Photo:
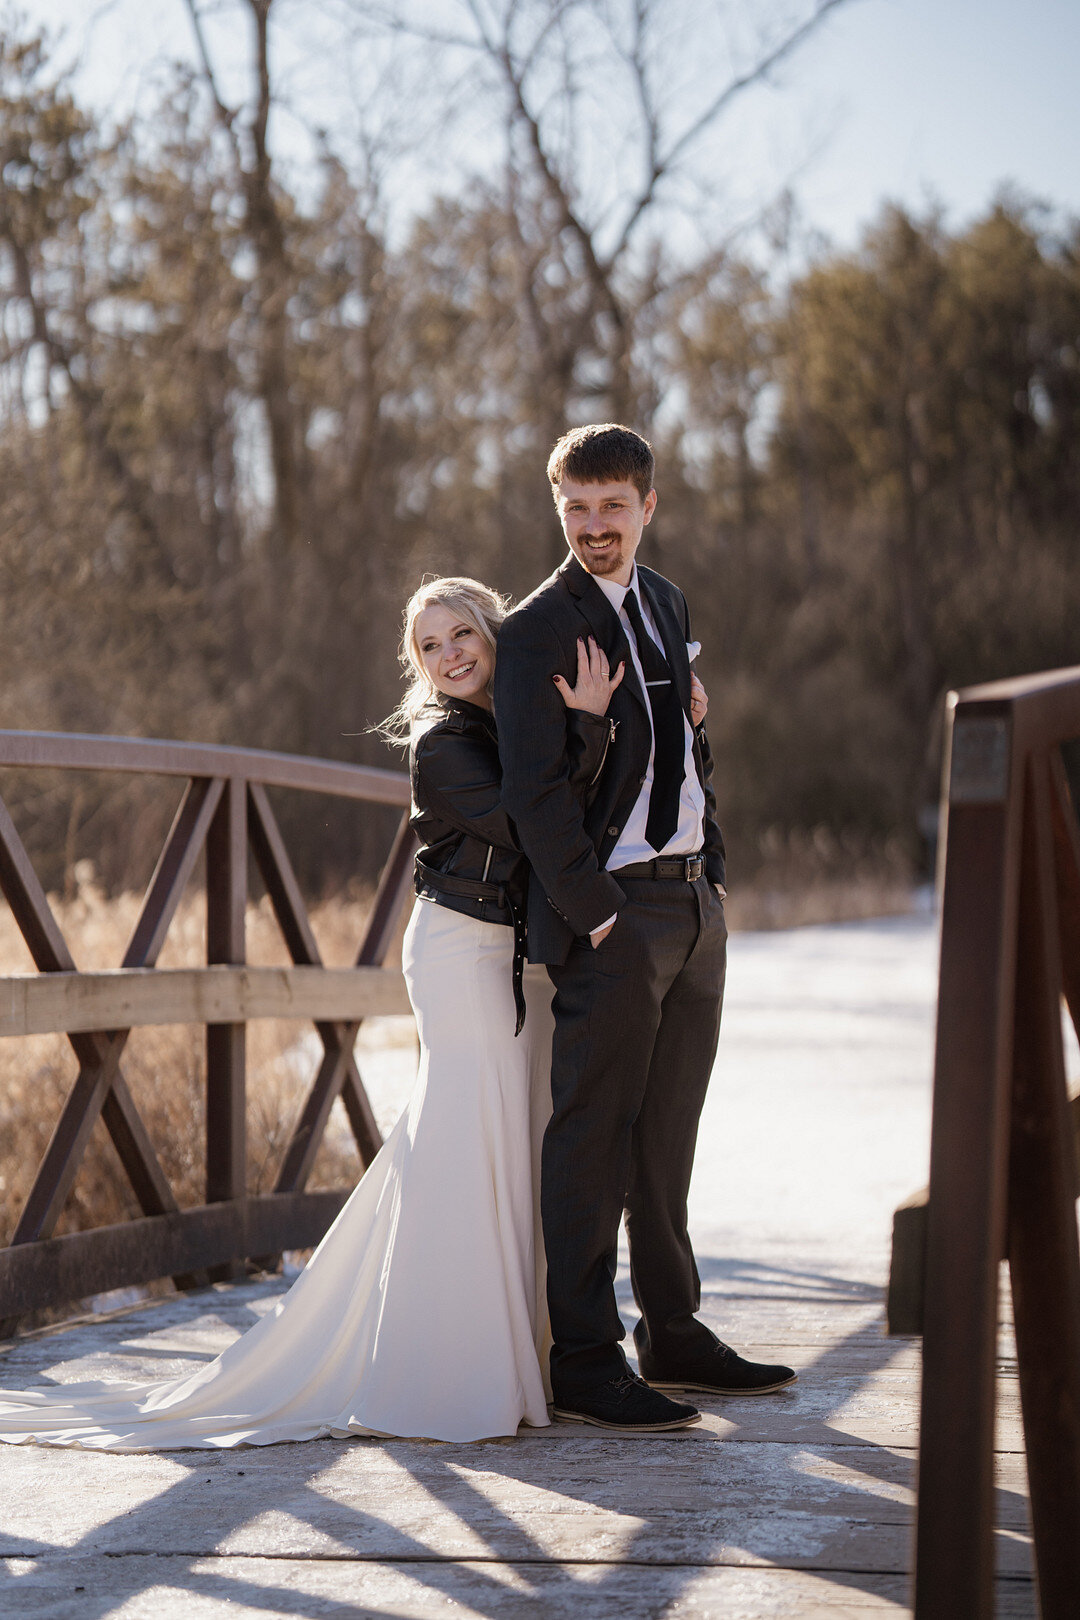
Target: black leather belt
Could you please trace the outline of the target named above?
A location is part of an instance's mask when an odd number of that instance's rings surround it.
[[[679,879],[689,882],[696,881],[705,875],[705,859],[702,853],[684,857],[658,857],[652,860],[636,863],[616,869],[610,875],[617,879],[624,878]]]
[[[513,928],[514,948],[512,963],[512,984],[516,1017],[515,1036],[519,1035],[525,1023],[526,1007],[523,985],[523,973],[526,960],[526,917],[523,905],[515,904],[504,885],[445,873],[429,866],[417,854],[414,865],[414,881],[417,892],[424,898],[433,898],[440,893],[473,903],[480,919],[499,924],[511,924]],[[495,915],[484,910],[490,904]],[[424,889],[435,892],[425,896]]]

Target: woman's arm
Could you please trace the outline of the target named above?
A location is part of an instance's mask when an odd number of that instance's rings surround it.
[[[432,727],[414,745],[413,772],[418,804],[461,832],[503,849],[518,851],[520,846],[511,820],[501,803],[501,775],[495,743],[444,723]],[[567,709],[568,731],[569,782],[575,791],[586,792],[598,779],[614,732],[614,723],[604,717],[612,693],[621,682],[625,667],[621,663],[612,677],[606,656],[591,637],[587,646],[579,639],[577,677],[573,688],[560,675],[554,678]]]
[[[569,762],[569,782],[574,791],[586,793],[586,803],[591,802],[588,791],[598,783],[618,723],[604,715],[597,715],[587,710],[572,708],[567,710],[567,750]]]

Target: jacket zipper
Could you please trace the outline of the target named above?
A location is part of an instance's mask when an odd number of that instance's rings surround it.
[[[600,758],[593,776],[588,785],[590,789],[596,784],[602,772],[615,732],[618,722],[609,718],[607,735]]]
[[[483,870],[482,881],[487,881],[490,867],[494,851],[494,846],[489,844]]]

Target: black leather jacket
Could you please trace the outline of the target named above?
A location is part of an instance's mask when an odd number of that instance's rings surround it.
[[[410,823],[421,845],[416,859],[415,884],[419,896],[470,916],[523,929],[527,868],[514,827],[501,802],[501,775],[494,718],[490,712],[464,700],[447,695],[421,713],[420,725],[431,715],[431,723],[418,730],[409,750],[413,807]],[[616,725],[610,719],[569,708],[567,718],[571,786],[584,795],[598,781]]]

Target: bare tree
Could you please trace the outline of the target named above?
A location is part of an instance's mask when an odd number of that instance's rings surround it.
[[[447,0],[441,25],[431,23],[431,8],[414,0],[355,0],[368,26],[374,22],[475,60],[483,86],[497,88],[503,101],[506,226],[518,254],[523,312],[546,376],[545,395],[564,419],[572,385],[616,416],[641,415],[642,389],[634,374],[635,335],[646,309],[669,290],[669,269],[645,244],[660,212],[675,208],[680,188],[724,117],[750,89],[769,80],[846,0],[808,0],[800,6],[779,6],[764,16],[755,6],[740,41],[715,7],[702,25],[703,8],[662,0]],[[555,260],[571,267],[585,294],[569,309],[545,296]],[[475,108],[475,86],[468,97],[470,116]]]
[[[257,330],[258,390],[266,416],[274,484],[272,536],[278,550],[294,552],[301,538],[303,498],[308,480],[303,431],[291,387],[290,335],[287,305],[295,281],[282,214],[282,199],[275,184],[268,135],[273,99],[270,59],[270,15],[275,0],[242,0],[253,24],[253,96],[249,115],[243,119],[239,108],[226,105],[221,93],[198,0],[185,0],[207,86],[221,127],[229,143],[245,205],[245,227],[255,262],[251,321]]]

